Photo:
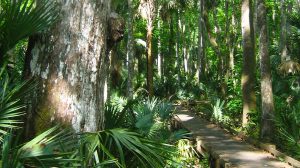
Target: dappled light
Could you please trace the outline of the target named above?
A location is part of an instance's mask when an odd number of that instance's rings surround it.
[[[272,167],[279,168],[300,167],[300,15],[300,0],[294,0],[111,0],[55,0],[51,1],[37,0],[0,0],[0,152],[0,167],[7,168],[40,167],[73,167],[92,168],[96,167],[145,168],[209,168],[232,167],[253,168]]]

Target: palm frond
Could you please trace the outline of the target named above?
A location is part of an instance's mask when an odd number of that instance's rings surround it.
[[[32,80],[21,82],[15,84],[11,84],[13,83],[9,76],[5,71],[1,71],[0,76],[0,140],[2,140],[2,136],[7,133],[7,131],[13,128],[18,128],[22,122],[20,117],[24,114],[25,103],[21,100],[24,99],[28,94],[28,93],[32,92],[37,85],[37,83]],[[1,66],[5,68],[5,65]]]
[[[132,114],[131,109],[132,104],[130,100],[124,107],[120,108],[119,107],[108,103],[105,107],[105,118],[106,122],[105,123],[105,129],[119,128],[124,127],[132,127],[134,122],[135,116]],[[121,109],[123,110],[120,110]]]
[[[55,4],[51,1],[42,1],[38,3],[34,0],[25,0],[21,1],[9,0],[0,0],[0,19],[1,17],[0,24],[0,55],[1,65],[5,54],[12,48],[22,39],[28,37],[33,34],[41,31],[47,28],[55,21],[58,16],[58,13]]]
[[[5,135],[3,146],[2,155],[2,160],[10,156],[10,159],[6,160],[2,163],[2,167],[21,167],[25,166],[32,167],[54,167],[52,166],[60,167],[69,166],[73,167],[79,165],[79,159],[72,159],[71,157],[74,153],[78,147],[78,142],[74,134],[69,131],[59,131],[59,125],[50,129],[39,135],[32,140],[22,145],[18,145],[18,139],[21,137],[15,136],[11,133]],[[15,142],[14,144],[11,142]]]
[[[127,131],[129,130],[123,129],[113,129],[105,132],[108,144],[111,144],[111,147],[117,147],[117,152],[119,155],[120,161],[123,166],[130,165],[132,165],[127,163],[130,162],[138,162],[145,167],[163,167],[165,163],[166,158],[164,154],[170,152],[171,146],[165,144],[157,143],[153,141],[142,138],[138,133]],[[130,155],[132,159],[128,160],[126,160],[126,155]]]

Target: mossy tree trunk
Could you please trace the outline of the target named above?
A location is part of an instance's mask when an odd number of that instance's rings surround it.
[[[103,129],[104,121],[104,112],[105,82],[107,71],[108,59],[106,58],[107,54],[107,34],[108,20],[110,12],[110,0],[101,1],[89,0],[66,1],[60,0],[56,0],[61,10],[60,19],[49,31],[43,34],[37,39],[31,52],[30,69],[31,76],[35,77],[39,82],[40,86],[35,93],[37,96],[33,106],[36,112],[30,122],[34,123],[34,130],[38,132],[58,123],[71,127],[77,132],[85,131],[86,132],[95,131]]]

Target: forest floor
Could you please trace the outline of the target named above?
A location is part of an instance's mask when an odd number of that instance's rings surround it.
[[[292,167],[288,164],[280,161],[274,157],[272,155],[245,142],[237,139],[223,130],[194,114],[189,111],[181,106],[176,106],[176,112],[174,116],[176,121],[184,128],[190,131],[196,140],[197,146],[197,150],[204,150],[208,153],[214,158],[218,158],[212,164],[219,164],[223,167],[231,167],[254,168],[268,167],[277,168],[287,168]],[[219,167],[216,165],[212,167]]]

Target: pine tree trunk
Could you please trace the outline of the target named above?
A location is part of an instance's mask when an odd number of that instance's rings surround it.
[[[248,122],[248,116],[251,111],[255,111],[256,109],[255,83],[255,70],[256,72],[255,65],[256,61],[255,60],[255,51],[253,25],[253,21],[252,4],[252,0],[243,0],[242,3],[242,9],[241,7],[242,13],[241,24],[242,28],[243,50],[243,58],[242,77],[241,81],[243,98],[243,115],[242,122],[245,127]]]
[[[265,139],[266,140],[270,140],[272,137],[273,132],[273,128],[274,108],[273,96],[272,87],[271,73],[270,62],[269,51],[268,49],[269,45],[267,26],[266,12],[265,1],[263,0],[258,0],[258,6],[257,10],[258,14],[258,22],[259,40],[260,38],[259,45],[259,53],[261,61],[260,60],[261,78],[261,88],[262,110],[261,132],[261,138]]]
[[[55,124],[60,123],[67,126],[71,126],[76,132],[85,131],[89,132],[103,129],[104,121],[104,95],[108,61],[107,57],[107,35],[108,17],[110,13],[110,0],[101,1],[87,0],[68,1],[58,0],[58,3],[61,8],[61,18],[51,30],[38,38],[32,52],[32,58],[30,62],[30,69],[31,75],[39,81],[40,87],[35,94],[38,95],[35,104],[36,110],[38,113],[34,116],[35,120],[35,131],[39,132]]]
[[[134,67],[133,63],[134,59],[134,47],[133,30],[133,20],[132,5],[132,0],[128,0],[128,24],[127,22],[128,30],[128,38],[127,49],[128,67],[128,75],[127,92],[128,98],[131,99],[133,98],[133,79]]]

